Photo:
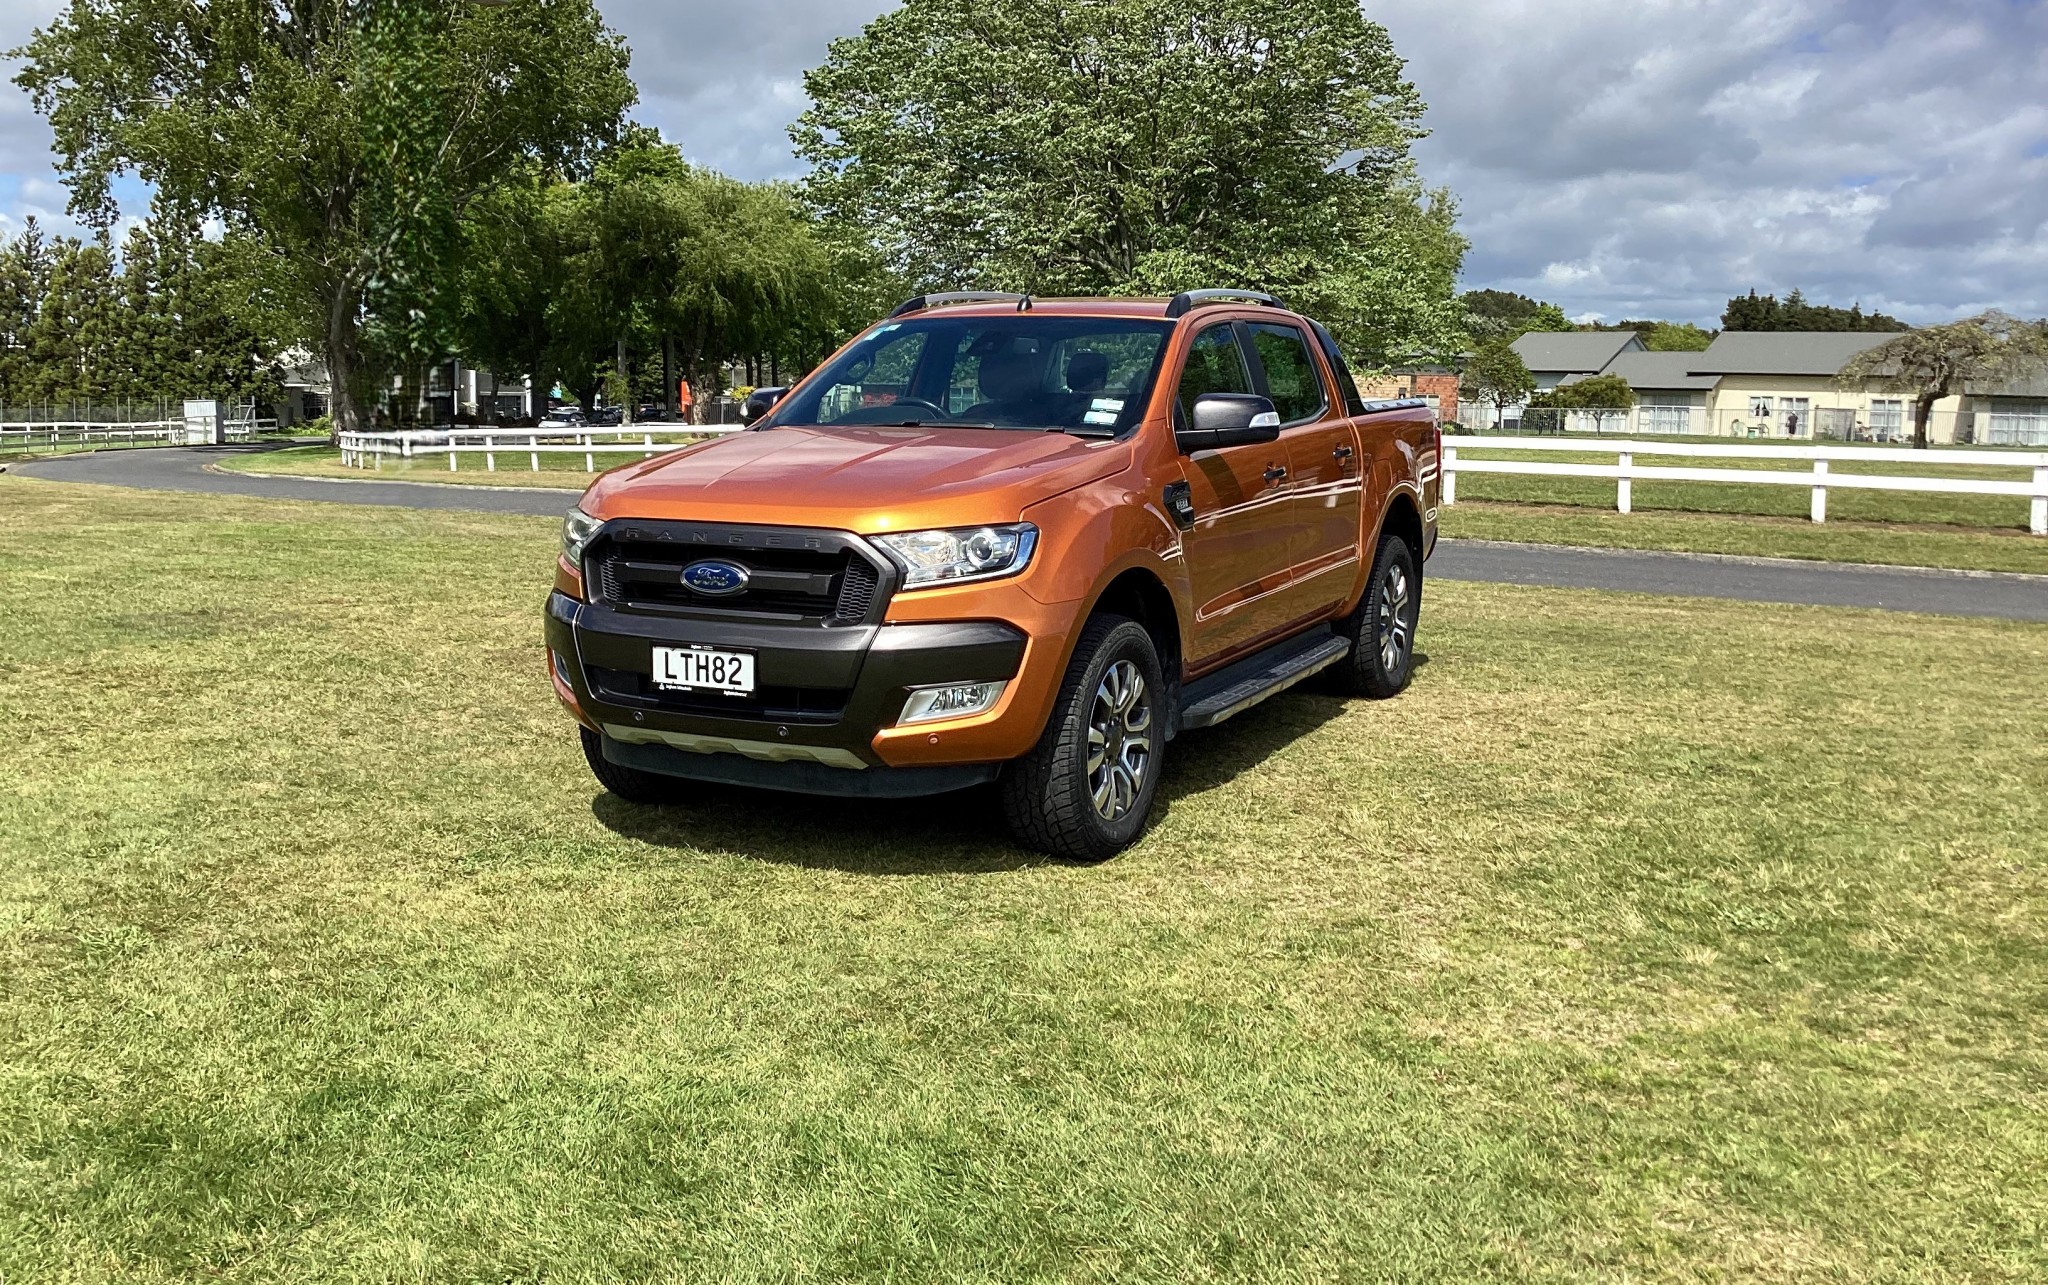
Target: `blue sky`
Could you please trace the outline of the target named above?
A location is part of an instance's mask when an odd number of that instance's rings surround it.
[[[1389,28],[1432,112],[1420,157],[1427,180],[1456,192],[1472,247],[1466,284],[1519,290],[1561,303],[1572,316],[1659,316],[1713,323],[1728,295],[1754,288],[1889,311],[1921,323],[1996,306],[2028,316],[2048,315],[2048,0],[1440,0],[1368,2],[1366,12]],[[795,175],[784,128],[803,106],[801,76],[835,35],[852,33],[884,6],[870,0],[598,0],[603,13],[631,42],[644,101],[638,112],[698,160],[746,178]],[[62,228],[64,196],[48,161],[48,134],[18,90],[0,87],[0,232],[12,232],[29,213]],[[56,0],[8,0],[0,17],[0,48],[16,44],[57,9]]]

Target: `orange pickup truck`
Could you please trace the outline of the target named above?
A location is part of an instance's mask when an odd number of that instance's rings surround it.
[[[974,292],[920,296],[857,337],[742,431],[604,474],[568,516],[545,623],[551,675],[599,782],[628,802],[662,802],[683,780],[825,795],[908,798],[996,782],[1010,826],[1027,845],[1077,860],[1107,859],[1142,834],[1174,736],[1213,725],[1322,670],[1355,695],[1392,697],[1409,683],[1424,562],[1435,541],[1441,432],[1422,401],[1364,401],[1328,331],[1258,292],[1201,290],[1166,299],[1045,299]]]

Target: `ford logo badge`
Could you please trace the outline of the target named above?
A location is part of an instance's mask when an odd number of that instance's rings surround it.
[[[750,576],[746,568],[729,562],[717,560],[706,560],[691,564],[683,569],[680,577],[683,585],[696,594],[712,597],[724,597],[742,592],[748,585]]]

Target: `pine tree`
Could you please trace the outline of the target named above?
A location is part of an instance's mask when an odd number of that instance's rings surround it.
[[[30,347],[47,285],[49,254],[39,223],[30,216],[21,233],[0,248],[0,408],[26,403],[38,395],[39,386]]]

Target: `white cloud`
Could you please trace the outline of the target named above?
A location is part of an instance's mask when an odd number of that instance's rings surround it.
[[[1368,0],[1368,14],[1388,26],[1432,112],[1420,154],[1428,179],[1457,193],[1473,245],[1466,281],[1543,295],[1575,315],[1662,316],[1713,323],[1727,297],[1753,287],[1935,320],[1987,306],[2048,315],[2048,31],[2048,5],[2039,0],[1559,0]],[[803,107],[802,72],[884,7],[878,0],[598,0],[607,17],[630,41],[643,101],[638,113],[698,161],[750,179],[797,175],[785,128]],[[61,220],[63,195],[51,187],[47,131],[16,89],[0,87],[0,231],[32,211]],[[0,14],[0,46],[17,44],[59,8],[59,0],[11,0]]]

